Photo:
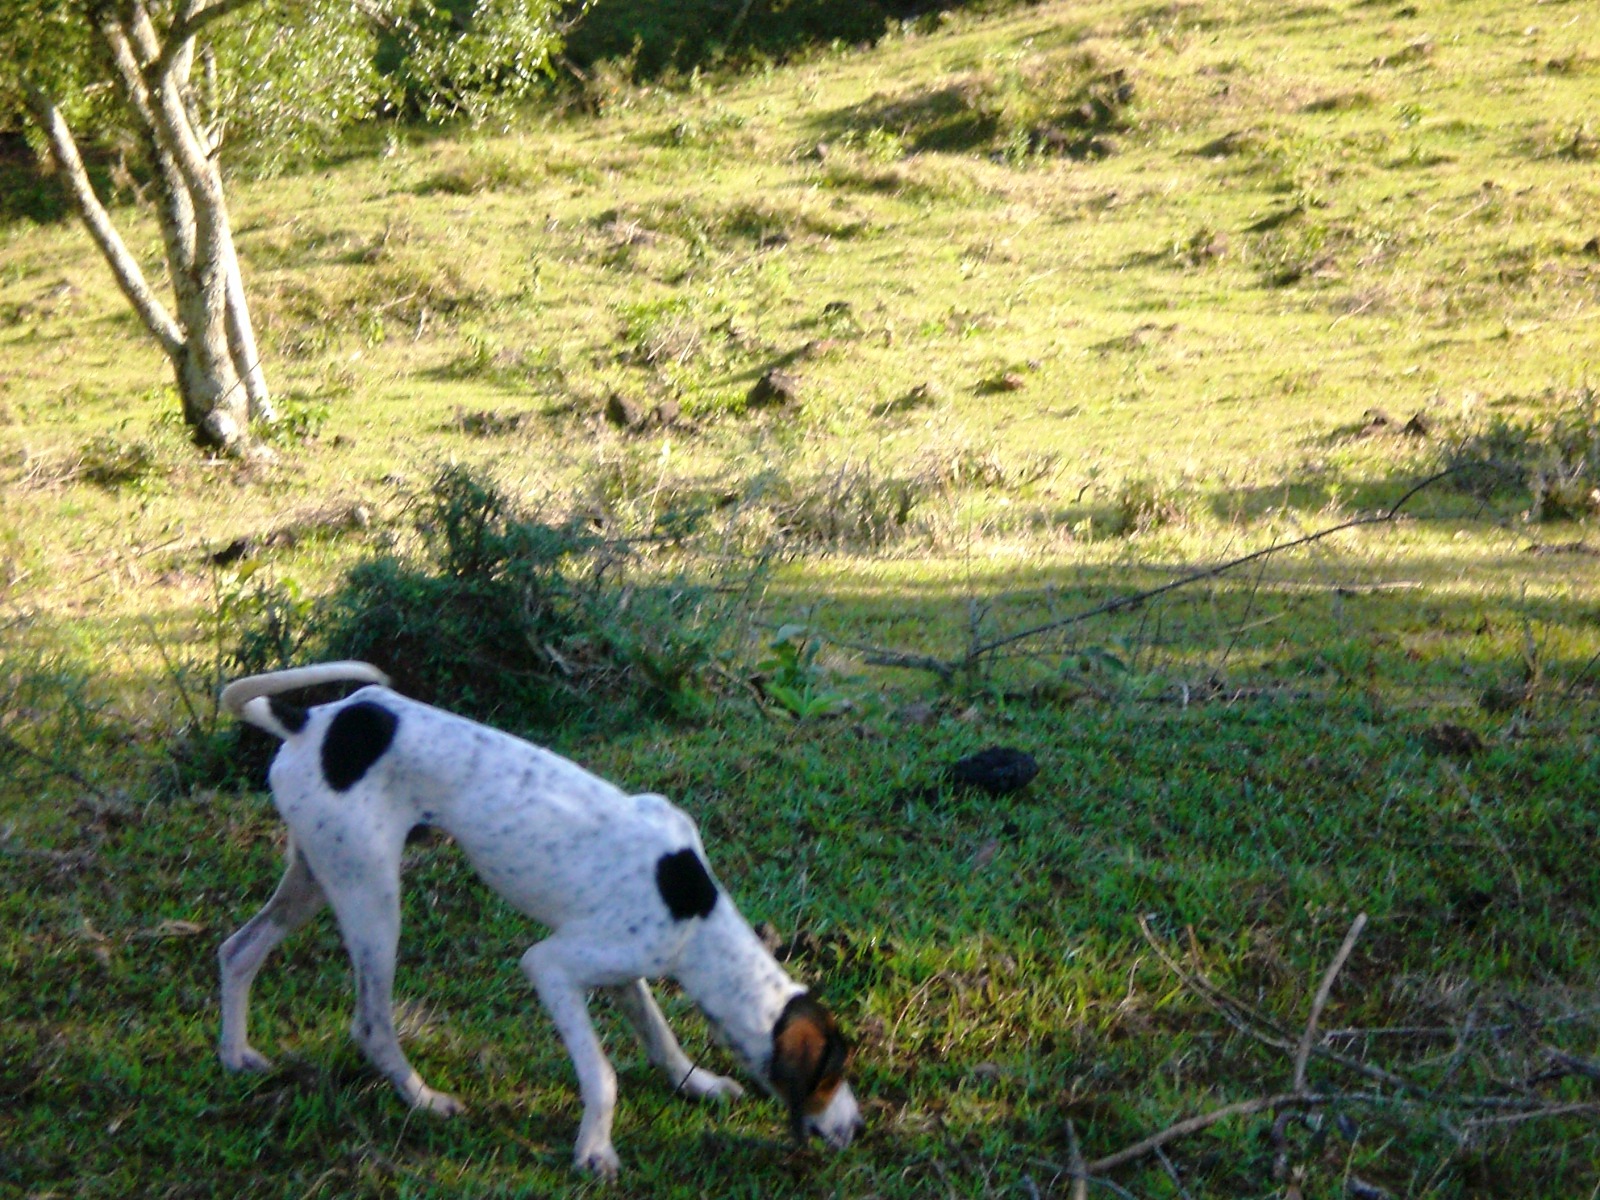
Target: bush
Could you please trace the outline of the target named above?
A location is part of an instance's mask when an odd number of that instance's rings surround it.
[[[529,517],[494,485],[463,467],[446,467],[412,508],[417,549],[413,554],[385,553],[351,567],[335,591],[311,602],[297,601],[284,586],[262,589],[237,611],[252,615],[232,657],[245,674],[310,661],[349,658],[370,660],[391,674],[399,691],[479,719],[521,728],[576,720],[622,722],[641,711],[682,715],[698,713],[707,702],[708,681],[744,603],[740,590],[643,577],[626,546],[589,533],[580,523],[549,524]]]
[[[1600,392],[1585,385],[1569,398],[1544,397],[1555,402],[1547,411],[1527,419],[1499,416],[1455,439],[1444,453],[1444,465],[1455,470],[1455,485],[1483,498],[1510,492],[1526,494],[1530,502],[1528,516],[1533,521],[1576,520],[1600,514]]]
[[[673,5],[645,0],[609,0],[594,6],[568,36],[567,54],[573,62],[585,68],[605,60],[627,59],[636,81],[656,77],[668,71],[690,72],[698,68],[759,57],[782,58],[808,47],[838,41],[850,43],[875,42],[885,31],[893,14],[906,5],[875,0],[809,0],[783,5],[752,4],[738,23],[733,20],[740,7],[723,0],[687,0]]]

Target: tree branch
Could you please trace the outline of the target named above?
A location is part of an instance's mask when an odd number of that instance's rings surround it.
[[[1194,583],[1218,577],[1246,565],[1286,551],[1310,545],[1347,530],[1394,522],[1408,502],[1429,486],[1463,469],[1453,465],[1425,478],[1408,489],[1391,507],[1382,513],[1353,518],[1333,526],[1208,567],[1197,569],[1159,586],[1123,596],[1085,610],[971,646],[965,654],[950,660],[892,649],[834,640],[835,645],[861,653],[866,664],[928,671],[947,681],[983,658],[1016,643],[1085,622],[1099,616],[1134,607]]]
[[[159,54],[149,65],[148,69],[153,77],[159,78],[169,72],[182,56],[188,53],[195,38],[208,26],[240,9],[259,2],[259,0],[213,0],[208,4],[200,0],[189,0],[181,6],[177,17],[167,32],[166,42]]]
[[[1279,543],[1213,566],[1193,571],[1163,585],[1111,601],[1091,609],[995,639],[971,650],[958,665],[966,666],[979,657],[1025,639],[1083,622],[1095,617],[1138,605],[1193,583],[1217,577],[1243,566],[1285,551],[1316,543],[1339,533],[1376,524],[1392,523],[1411,499],[1432,484],[1458,471],[1456,466],[1435,473],[1410,488],[1386,512],[1355,518],[1286,542]]]
[[[138,264],[121,238],[104,206],[95,193],[72,132],[58,106],[42,91],[33,87],[27,94],[28,107],[47,138],[54,161],[68,183],[70,193],[91,236],[110,266],[120,288],[149,331],[169,357],[175,358],[184,351],[185,333],[150,288]]]

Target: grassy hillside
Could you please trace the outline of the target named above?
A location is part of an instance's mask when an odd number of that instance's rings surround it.
[[[587,1195],[566,1167],[578,1109],[568,1063],[513,964],[535,933],[497,908],[444,843],[414,848],[400,986],[416,1061],[474,1114],[449,1126],[407,1117],[347,1042],[347,975],[329,922],[284,950],[257,987],[258,1044],[278,1050],[278,1072],[242,1081],[215,1065],[214,946],[270,894],[282,838],[268,802],[220,759],[237,752],[211,698],[249,631],[286,612],[299,630],[357,562],[427,549],[430,483],[448,463],[495,482],[531,518],[578,524],[626,562],[603,617],[648,643],[651,584],[718,597],[714,642],[674,649],[675,624],[623,664],[531,649],[580,680],[562,717],[491,707],[498,719],[635,788],[669,793],[701,821],[718,872],[751,920],[772,922],[797,974],[820,981],[856,1038],[869,1134],[841,1158],[789,1148],[769,1103],[705,1110],[672,1102],[609,1023],[622,1083],[619,1195],[1069,1195],[1075,1151],[1089,1165],[1186,1116],[1295,1092],[1096,1174],[1090,1192],[1152,1196],[1579,1196],[1599,1184],[1595,732],[1600,709],[1600,421],[1593,384],[1600,275],[1600,58],[1583,3],[1144,4],[1107,0],[922,20],[880,42],[739,78],[642,88],[600,68],[575,102],[498,130],[388,134],[312,173],[234,184],[233,214],[269,371],[287,415],[269,461],[208,463],[184,444],[166,371],[77,227],[15,224],[0,231],[0,951],[0,1187],[24,1195]],[[951,791],[943,765],[993,742],[1034,753],[1040,777],[1004,800]],[[688,705],[634,706],[589,680],[657,682],[663,656],[694,653]],[[1317,990],[1359,912],[1369,920],[1319,1003]],[[723,1061],[675,996],[691,1053]],[[134,244],[156,259],[155,227],[130,210]]]

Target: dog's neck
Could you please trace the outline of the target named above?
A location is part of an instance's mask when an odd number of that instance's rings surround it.
[[[689,996],[706,1015],[719,1039],[740,1056],[750,1070],[765,1082],[771,1063],[774,1027],[787,1002],[806,989],[790,978],[724,894],[714,911],[701,920],[701,927],[682,953],[673,974]]]

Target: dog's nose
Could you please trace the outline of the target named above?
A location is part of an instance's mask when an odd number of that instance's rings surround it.
[[[851,1116],[849,1121],[831,1128],[818,1128],[814,1131],[834,1150],[841,1151],[847,1148],[858,1134],[864,1130],[866,1124],[859,1114]]]

